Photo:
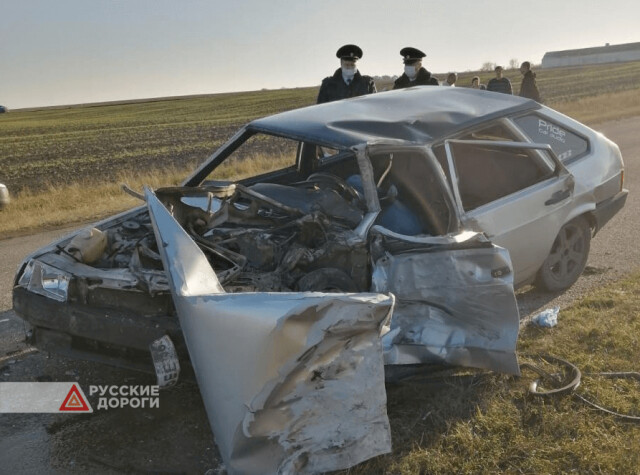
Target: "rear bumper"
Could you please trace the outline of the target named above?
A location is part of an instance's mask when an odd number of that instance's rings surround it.
[[[594,215],[596,225],[595,232],[597,232],[616,214],[622,209],[626,202],[628,190],[624,189],[614,196],[597,204],[596,208],[593,212],[593,217]]]

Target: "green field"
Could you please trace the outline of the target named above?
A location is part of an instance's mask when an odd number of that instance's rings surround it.
[[[240,93],[134,103],[64,108],[52,108],[33,111],[16,111],[0,116],[0,183],[5,183],[14,193],[24,189],[41,189],[50,184],[70,183],[88,178],[100,182],[112,180],[122,171],[145,172],[156,167],[187,167],[203,160],[233,134],[240,125],[252,119],[283,110],[301,107],[310,103],[315,92],[311,89],[291,89],[286,90]]]
[[[187,169],[202,161],[228,138],[241,125],[258,117],[313,104],[317,93],[317,87],[248,92],[111,104],[93,105],[12,112],[0,115],[0,183],[6,184],[15,196],[22,190],[38,191],[52,185],[86,182],[102,183],[114,180],[123,173],[137,174],[167,167]],[[640,62],[537,71],[539,86],[546,103],[560,110],[585,98],[600,94],[640,89]],[[505,73],[512,80],[515,92],[519,90],[520,76],[518,71],[510,70]],[[467,86],[475,72],[460,73],[458,85]],[[492,77],[493,73],[479,73],[484,84]],[[390,84],[379,83],[378,89],[390,88]]]
[[[124,177],[138,189],[143,183],[158,186],[151,178],[155,169],[166,170],[154,178],[176,183],[183,172],[209,155],[242,124],[257,117],[314,103],[318,87],[228,94],[128,103],[11,112],[0,116],[0,182],[8,185],[16,200],[0,214],[0,237],[73,221],[92,220],[140,203],[109,184]],[[527,370],[521,379],[483,371],[455,369],[387,386],[388,410],[392,430],[393,452],[350,469],[349,474],[390,473],[640,473],[640,424],[629,423],[589,408],[570,395],[544,399],[528,395],[527,386],[536,376]],[[560,312],[559,325],[553,329],[525,328],[519,336],[518,352],[523,362],[525,354],[550,353],[576,363],[584,372],[640,370],[640,274],[604,289]],[[640,62],[633,63],[538,71],[539,86],[547,104],[588,123],[640,114]],[[586,375],[580,392],[617,411],[640,415],[640,383],[632,380],[612,380]],[[519,72],[507,71],[516,92],[519,88]],[[460,74],[459,85],[469,84],[474,72]],[[484,84],[494,74],[480,73]],[[378,84],[380,91],[390,84]],[[22,189],[36,192],[19,194]]]

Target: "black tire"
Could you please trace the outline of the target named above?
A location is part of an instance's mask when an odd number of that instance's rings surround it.
[[[335,293],[350,293],[358,291],[356,284],[351,277],[341,270],[336,268],[321,268],[310,272],[299,279],[296,286],[298,291],[303,292],[307,291]]]
[[[567,289],[579,278],[586,265],[590,249],[591,229],[587,220],[583,217],[579,217],[563,225],[554,241],[550,254],[545,260],[537,275],[536,286],[549,291],[555,292]]]

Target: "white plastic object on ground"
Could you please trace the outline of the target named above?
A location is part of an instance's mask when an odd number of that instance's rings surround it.
[[[535,316],[531,321],[531,323],[537,326],[550,328],[556,326],[558,322],[559,307],[551,307],[553,308],[546,309]]]
[[[4,208],[9,204],[10,200],[9,193],[7,188],[4,184],[0,184],[0,211]]]

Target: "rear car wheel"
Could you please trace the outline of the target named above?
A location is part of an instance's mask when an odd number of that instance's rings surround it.
[[[584,269],[587,261],[590,248],[591,230],[588,221],[583,217],[579,217],[562,226],[552,246],[551,252],[544,262],[538,273],[536,285],[548,291],[559,291],[570,287],[578,278]]]

